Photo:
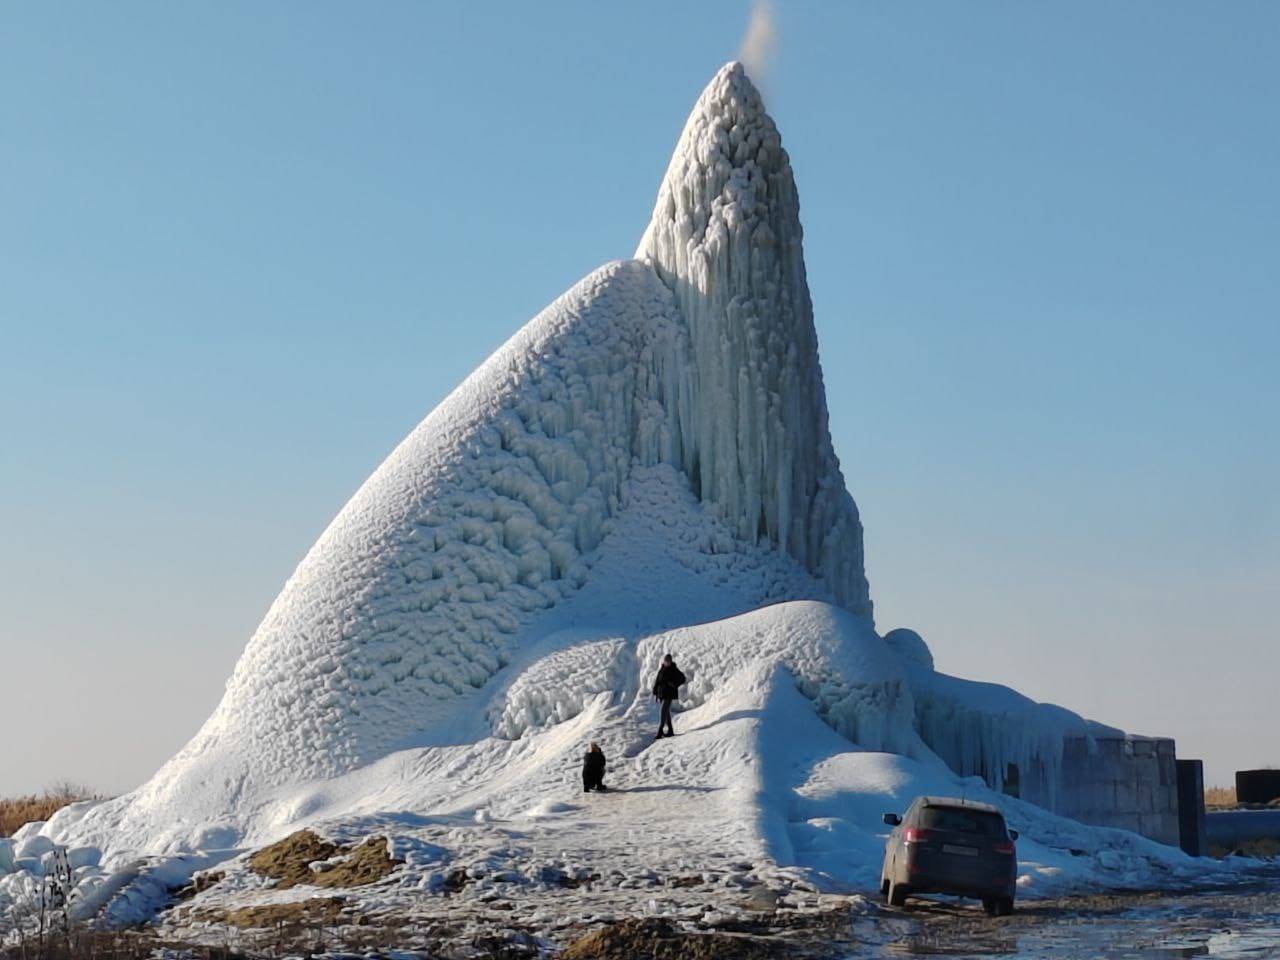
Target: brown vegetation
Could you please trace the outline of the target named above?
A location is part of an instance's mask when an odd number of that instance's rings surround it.
[[[1206,809],[1212,810],[1219,809],[1234,809],[1237,805],[1237,795],[1234,787],[1207,787],[1204,792]]]
[[[295,902],[253,905],[229,910],[200,910],[195,915],[195,920],[225,923],[240,928],[308,927],[318,924],[333,925],[338,919],[345,902],[341,898],[329,897]]]
[[[1280,809],[1280,797],[1267,804],[1239,804],[1235,787],[1209,787],[1204,791],[1206,810],[1210,811],[1219,810],[1250,809]]]
[[[19,943],[0,948],[0,956],[8,960],[147,960],[166,953],[197,956],[204,960],[248,960],[244,955],[228,946],[205,948],[195,955],[185,944],[168,942],[146,931],[128,930],[83,930],[74,939],[50,941],[41,946],[35,943]]]
[[[766,937],[719,933],[685,932],[669,921],[649,918],[641,919],[630,918],[584,935],[567,946],[558,956],[559,960],[630,960],[641,957],[657,960],[767,960],[793,954],[789,944]]]
[[[329,888],[343,888],[373,883],[390,874],[400,862],[389,857],[386,837],[373,837],[358,846],[344,846],[324,840],[309,830],[302,830],[254,853],[248,861],[250,869],[263,876],[277,880],[274,889],[286,889],[299,885],[308,885]],[[339,857],[343,859],[314,870],[309,865],[314,862],[332,860]]]
[[[1280,855],[1280,840],[1268,837],[1244,842],[1235,848],[1226,848],[1216,844],[1209,844],[1209,856],[1221,859],[1230,855],[1237,855],[1262,859],[1273,859]]]
[[[8,837],[28,822],[46,820],[60,809],[72,803],[98,798],[91,789],[79,784],[64,782],[49,786],[41,795],[32,795],[0,800],[0,837]]]

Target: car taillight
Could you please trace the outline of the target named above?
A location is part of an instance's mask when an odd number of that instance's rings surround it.
[[[998,842],[993,847],[995,853],[1011,856],[1015,854],[1015,846],[1013,842],[1007,840]]]
[[[933,839],[933,835],[930,831],[918,828],[906,828],[903,833],[903,841],[906,843],[926,842]]]

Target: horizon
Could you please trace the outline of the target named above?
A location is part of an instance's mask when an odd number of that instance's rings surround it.
[[[93,8],[16,14],[0,76],[27,95],[7,103],[0,210],[11,225],[0,273],[9,330],[0,393],[10,412],[0,577],[10,710],[44,721],[0,747],[5,795],[68,779],[116,794],[143,783],[211,714],[243,646],[309,545],[392,448],[473,369],[578,276],[635,248],[682,123],[703,85],[740,45],[749,5],[717,3],[690,14],[704,30],[669,39],[669,65],[645,75],[646,43],[617,51],[599,38],[669,36],[638,10],[602,11],[589,25],[562,10],[498,12],[394,6],[375,22],[323,4],[305,24],[276,9],[154,10],[142,25]],[[1273,734],[1256,728],[1279,660],[1270,603],[1280,569],[1280,452],[1266,442],[1276,415],[1277,193],[1270,181],[1280,134],[1256,121],[1278,92],[1262,39],[1280,14],[1256,4],[1259,29],[1246,33],[1190,8],[1164,12],[1155,37],[1140,4],[1118,11],[1100,5],[1114,31],[1098,36],[1058,11],[811,10],[778,4],[764,96],[796,172],[832,438],[863,523],[877,631],[917,629],[943,672],[999,683],[1132,733],[1176,738],[1179,756],[1205,759],[1206,784],[1229,784],[1233,770],[1280,764]],[[478,64],[467,53],[486,44],[507,54]]]

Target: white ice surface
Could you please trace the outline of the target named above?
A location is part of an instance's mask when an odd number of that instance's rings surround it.
[[[1194,859],[1125,831],[1090,828],[994,792],[978,778],[960,779],[914,734],[908,667],[863,620],[827,602],[788,601],[709,623],[654,632],[562,630],[548,636],[510,683],[494,682],[475,695],[449,743],[406,747],[344,775],[280,789],[241,821],[228,820],[237,847],[253,848],[306,825],[345,842],[382,834],[404,864],[383,884],[350,892],[369,910],[440,915],[478,910],[494,895],[515,904],[515,918],[538,924],[594,911],[645,912],[655,894],[675,911],[710,903],[723,910],[731,893],[754,883],[782,891],[872,891],[877,881],[885,833],[881,813],[902,810],[919,793],[966,796],[996,803],[1022,835],[1019,845],[1021,895],[1042,896],[1088,887],[1160,887],[1238,868]],[[180,877],[238,852],[207,850],[151,858],[117,847],[104,867],[85,870],[86,889],[112,919],[144,917],[162,902],[163,878]],[[689,677],[673,740],[652,741],[658,713],[649,691],[657,661],[670,651]],[[235,859],[222,867],[230,877],[193,901],[201,908],[234,905],[245,897],[306,898],[306,888],[272,894]],[[599,742],[608,757],[607,795],[581,793],[581,756],[589,740]],[[77,821],[43,826],[41,834],[80,844],[102,830],[92,810]],[[662,878],[692,873],[704,878],[700,887],[677,893],[662,886]],[[446,877],[458,869],[477,880],[456,897],[443,897]],[[558,877],[601,876],[590,892],[565,892]],[[0,881],[0,895],[17,896],[31,882],[20,872]],[[584,695],[560,683],[577,678],[599,688]],[[215,844],[227,841],[209,825]]]

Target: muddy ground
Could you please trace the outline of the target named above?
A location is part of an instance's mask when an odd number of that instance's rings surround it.
[[[972,903],[950,900],[910,901],[905,909],[882,908],[875,917],[852,922],[855,946],[841,956],[853,958],[888,956],[1000,957],[1051,960],[1082,958],[1159,960],[1209,955],[1226,960],[1267,960],[1280,957],[1280,868],[1275,875],[1232,887],[1170,893],[1116,893],[1020,903],[1011,918],[988,919]]]
[[[159,955],[178,960],[338,956],[382,957],[505,958],[561,957],[565,960],[773,960],[777,958],[859,960],[866,958],[923,956],[960,958],[1003,957],[1019,960],[1067,960],[1081,958],[1161,960],[1209,955],[1224,960],[1267,960],[1280,957],[1280,865],[1273,874],[1231,887],[1169,893],[1112,893],[1019,903],[1012,917],[988,918],[975,902],[941,898],[910,900],[906,908],[891,908],[860,897],[822,897],[820,910],[763,909],[730,922],[709,925],[652,917],[627,917],[608,924],[567,925],[550,937],[536,931],[465,929],[447,923],[408,925],[392,917],[341,919],[347,912],[339,898],[325,897],[300,902],[296,917],[282,903],[253,916],[219,918],[215,925],[236,934],[197,946],[154,928],[108,934],[86,951],[87,941],[71,954],[55,948],[44,954],[50,960],[91,955],[104,960],[138,960]]]

